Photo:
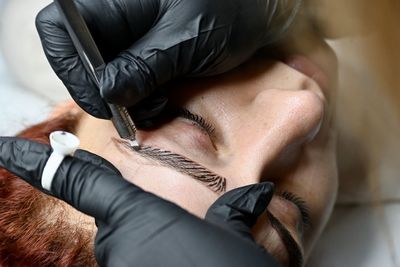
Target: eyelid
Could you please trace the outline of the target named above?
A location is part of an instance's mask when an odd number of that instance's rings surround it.
[[[187,109],[183,108],[182,108],[178,110],[178,116],[185,118],[194,122],[204,130],[207,132],[210,137],[214,136],[215,128],[212,124],[207,121],[201,116],[192,112]]]
[[[303,223],[305,228],[310,228],[312,227],[311,218],[309,210],[310,210],[307,205],[305,201],[300,197],[291,192],[287,191],[283,191],[281,192],[277,192],[278,195],[286,200],[291,202],[297,206],[300,211]]]

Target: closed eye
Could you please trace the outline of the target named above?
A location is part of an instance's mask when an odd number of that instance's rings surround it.
[[[207,132],[210,137],[212,137],[213,136],[215,131],[215,127],[207,121],[201,116],[197,114],[191,112],[187,109],[183,108],[179,108],[177,116],[188,119],[189,120],[196,123],[201,129]]]
[[[281,197],[293,203],[297,206],[300,211],[304,227],[307,228],[308,228],[312,227],[310,214],[309,209],[306,203],[303,199],[291,192],[285,191],[281,192],[277,192]]]

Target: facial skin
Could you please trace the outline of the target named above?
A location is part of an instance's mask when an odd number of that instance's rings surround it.
[[[150,147],[173,152],[197,163],[214,173],[226,179],[226,191],[249,184],[270,181],[275,184],[276,192],[266,213],[261,217],[254,229],[254,238],[286,266],[297,266],[289,257],[285,236],[274,221],[279,221],[297,244],[306,259],[331,214],[337,191],[337,178],[335,152],[335,134],[333,116],[333,100],[336,83],[336,60],[331,50],[322,42],[315,39],[311,50],[302,49],[296,50],[318,67],[306,64],[296,56],[282,57],[283,61],[263,59],[254,59],[233,71],[217,77],[183,82],[172,85],[169,91],[172,105],[183,108],[204,118],[214,128],[211,134],[198,124],[186,118],[176,117],[149,130],[138,130],[137,137],[142,147]],[[119,138],[111,122],[99,120],[83,114],[76,134],[81,138],[81,147],[107,159],[120,170],[125,179],[176,204],[202,218],[209,207],[223,192],[214,190],[191,176],[159,161],[128,149],[112,138]],[[293,202],[293,198],[301,198],[303,209],[303,214]],[[304,227],[301,214],[310,222],[310,226]],[[324,77],[320,69],[328,75]]]

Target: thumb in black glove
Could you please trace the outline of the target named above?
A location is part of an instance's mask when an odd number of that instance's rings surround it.
[[[58,170],[53,181],[50,194],[65,201],[77,209],[95,218],[98,226],[95,247],[96,259],[101,266],[175,266],[189,266],[232,267],[253,266],[274,267],[279,266],[271,256],[250,237],[250,230],[271,199],[273,190],[272,184],[266,183],[251,185],[233,190],[223,195],[210,207],[205,220],[199,219],[172,203],[162,199],[126,181],[114,166],[100,157],[85,151],[78,150],[73,157],[65,158]],[[4,167],[37,188],[45,191],[41,186],[41,175],[51,152],[50,146],[15,138],[0,138],[0,166]]]
[[[132,106],[153,93],[156,88],[179,76],[208,76],[223,73],[241,64],[255,53],[258,49],[274,42],[287,30],[299,8],[301,0],[238,0],[226,1],[204,0],[149,0],[145,1],[133,0],[110,1],[106,0],[76,0],[78,8],[84,17],[103,56],[108,63],[102,75],[99,93],[82,64],[54,3],[40,12],[36,23],[46,56],[54,70],[67,87],[74,100],[85,110],[92,115],[101,118],[110,118],[102,99],[117,104],[128,107]]]

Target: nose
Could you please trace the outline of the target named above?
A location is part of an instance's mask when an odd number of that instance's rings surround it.
[[[320,97],[315,93],[309,90],[299,90],[293,91],[289,90],[269,89],[260,92],[257,94],[246,109],[242,109],[242,114],[241,119],[246,122],[238,132],[236,137],[234,158],[235,170],[236,181],[241,184],[231,186],[240,186],[248,184],[260,182],[264,175],[277,161],[288,160],[292,157],[291,153],[298,150],[305,143],[313,139],[319,130],[322,122],[324,111],[324,104]]]

